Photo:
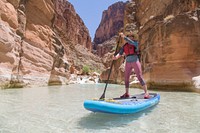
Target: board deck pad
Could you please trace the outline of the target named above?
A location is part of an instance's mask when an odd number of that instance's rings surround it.
[[[152,93],[148,94],[151,96],[147,99],[144,98],[144,94],[141,94],[133,95],[128,98],[116,98],[110,99],[111,102],[115,102],[119,104],[124,104],[131,103],[135,104],[146,101],[149,99],[150,99],[156,96],[156,94]],[[108,100],[104,100],[107,102],[109,102],[109,98]]]

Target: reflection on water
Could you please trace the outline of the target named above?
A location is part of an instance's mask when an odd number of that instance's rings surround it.
[[[200,106],[200,95],[195,93],[177,92],[158,92],[161,96],[160,103],[152,108],[139,113],[126,115],[120,115],[97,113],[93,113],[84,109],[83,104],[84,100],[94,98],[98,98],[102,95],[105,85],[106,84],[74,84],[74,85],[50,87],[17,89],[0,90],[0,133],[75,133],[79,132],[84,133],[122,133],[126,132],[147,133],[200,133],[200,112],[199,114]],[[106,98],[117,97],[124,93],[124,86],[116,85],[110,85],[109,83],[106,93]],[[131,93],[136,94],[144,91],[137,89],[130,89]]]
[[[128,124],[139,119],[139,118],[144,116],[151,112],[153,108],[157,107],[155,106],[145,111],[140,112],[133,115],[134,114],[121,115],[117,114],[113,114],[95,113],[90,113],[87,115],[86,115],[79,120],[78,123],[82,128],[95,129],[97,130],[102,129],[109,129],[115,127],[124,127]]]

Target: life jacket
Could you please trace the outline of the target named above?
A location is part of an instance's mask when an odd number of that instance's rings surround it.
[[[123,47],[125,55],[127,56],[131,55],[138,54],[138,51],[136,51],[137,48],[135,46],[128,43],[126,43]]]

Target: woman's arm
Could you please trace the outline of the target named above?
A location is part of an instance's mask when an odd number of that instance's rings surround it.
[[[135,46],[137,48],[136,51],[138,50],[138,42],[130,39],[131,38],[126,37],[123,33],[119,33],[120,36],[126,41],[130,44]]]
[[[138,42],[130,39],[131,38],[129,38],[125,36],[124,39],[125,40],[130,44],[135,46],[136,48],[138,46]]]

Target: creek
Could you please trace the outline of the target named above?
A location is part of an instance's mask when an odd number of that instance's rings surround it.
[[[16,89],[6,89],[0,90],[0,133],[123,133],[127,132],[144,133],[200,133],[200,95],[196,93],[180,92],[171,92],[149,91],[159,93],[161,97],[159,104],[149,109],[136,114],[122,115],[95,113],[85,110],[82,103],[87,99],[98,98],[102,95],[105,85],[106,84],[72,84],[64,86],[57,86]],[[106,98],[117,97],[124,93],[124,85],[117,85],[109,84],[106,93]],[[131,94],[143,93],[142,89],[132,88],[130,90]]]

